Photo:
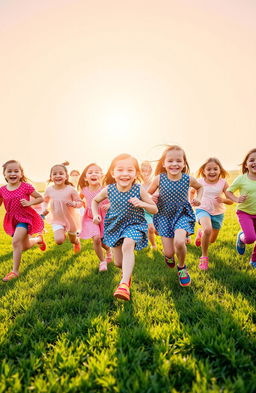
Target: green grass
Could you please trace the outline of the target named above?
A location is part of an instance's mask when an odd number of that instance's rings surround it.
[[[90,241],[83,241],[81,254],[74,257],[70,243],[59,246],[54,245],[51,229],[46,236],[48,247],[45,253],[36,248],[24,253],[19,279],[6,283],[0,282],[0,392],[57,392],[139,392],[191,392],[196,393],[243,392],[254,393],[256,389],[256,342],[255,335],[256,309],[255,304],[256,272],[249,267],[248,262],[252,246],[248,246],[245,256],[241,257],[236,254],[234,246],[238,225],[233,206],[228,208],[223,228],[217,243],[210,248],[210,269],[206,272],[200,272],[197,267],[200,250],[192,245],[188,246],[187,263],[192,279],[191,288],[181,288],[178,283],[176,269],[171,270],[164,265],[160,250],[155,253],[148,249],[136,254],[136,265],[133,277],[131,302],[123,303],[113,299],[113,292],[120,279],[120,272],[111,264],[107,273],[98,273],[98,264]],[[0,276],[4,276],[10,270],[12,263],[11,238],[5,235],[1,226]]]

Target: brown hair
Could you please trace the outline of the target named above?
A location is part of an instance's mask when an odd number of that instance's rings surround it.
[[[256,148],[255,148],[253,149],[252,149],[248,152],[243,161],[240,165],[242,166],[242,172],[243,174],[248,172],[248,168],[246,168],[246,163],[250,155],[250,154],[255,153],[256,153]]]
[[[21,176],[22,174],[20,181],[24,182],[28,182],[26,181],[28,180],[24,174],[24,171],[20,163],[18,162],[20,161],[14,160],[10,160],[6,162],[2,165],[3,169],[3,174],[5,178],[6,182],[7,180],[5,176],[5,172],[7,168],[8,165],[11,164],[16,164],[18,165],[21,172]]]
[[[78,170],[74,169],[72,170],[71,170],[69,175],[71,176],[75,176],[73,174],[75,171],[79,177],[80,173]]]
[[[199,168],[197,173],[197,177],[201,177],[200,176],[205,178],[204,172],[205,168],[206,167],[208,163],[213,162],[217,165],[219,166],[220,170],[220,177],[225,178],[230,174],[224,169],[222,165],[218,159],[214,157],[211,157],[207,159],[203,165]]]
[[[88,170],[91,166],[95,166],[99,168],[102,171],[101,167],[95,163],[89,163],[91,164],[87,165],[81,174],[78,182],[77,187],[79,189],[83,189],[81,188],[88,187],[89,185],[89,184],[87,180],[85,180],[86,174]]]
[[[167,172],[163,165],[167,154],[170,151],[174,150],[178,150],[183,152],[183,156],[184,162],[185,164],[183,169],[182,170],[183,173],[189,173],[190,168],[189,167],[185,153],[183,149],[177,145],[169,145],[164,151],[156,167],[155,171],[155,175],[158,175],[162,173],[167,173]]]
[[[118,161],[124,160],[127,159],[132,159],[136,172],[136,178],[133,183],[133,185],[136,181],[137,180],[141,181],[142,178],[138,162],[136,158],[135,158],[129,154],[124,153],[119,155],[113,159],[107,172],[105,176],[104,175],[103,184],[105,185],[112,184],[116,182],[112,175],[112,173]]]
[[[52,167],[50,171],[50,177],[48,181],[48,183],[52,181],[51,178],[52,172],[55,167],[62,167],[66,175],[66,176],[65,184],[68,185],[74,186],[73,185],[69,180],[69,176],[66,166],[70,165],[69,164],[69,163],[70,162],[66,161],[60,164],[56,164],[53,166]]]

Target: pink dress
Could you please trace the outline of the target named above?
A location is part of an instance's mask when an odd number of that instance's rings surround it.
[[[20,185],[16,190],[9,191],[6,186],[0,187],[0,198],[3,200],[6,211],[3,224],[5,232],[11,236],[13,236],[17,223],[28,223],[28,234],[32,234],[41,232],[43,230],[44,226],[43,220],[33,208],[29,206],[25,207],[21,205],[20,200],[23,199],[30,200],[30,195],[35,191],[34,187],[30,184],[23,182],[22,181]]]
[[[91,207],[92,200],[102,189],[102,187],[95,191],[89,191],[89,187],[84,187],[82,190],[82,194],[83,194],[86,200],[87,207],[85,209],[84,216],[83,214],[82,221],[82,230],[80,234],[80,238],[85,239],[89,239],[93,237],[94,236],[100,236],[100,238],[103,238],[104,232],[104,220],[106,213],[106,211],[101,207],[105,204],[108,204],[109,202],[107,199],[101,202],[100,201],[98,213],[101,216],[102,220],[99,224],[95,224],[93,223],[93,219]]]
[[[224,203],[221,203],[217,202],[215,198],[219,196],[222,196],[226,183],[227,184],[225,179],[219,179],[216,183],[210,184],[205,181],[204,178],[199,178],[198,181],[203,187],[203,195],[202,197],[200,206],[198,208],[206,211],[210,214],[212,215],[216,215],[223,214],[225,211],[225,207]]]
[[[81,201],[78,193],[71,185],[67,185],[62,189],[57,189],[53,186],[51,186],[46,189],[44,197],[46,206],[50,201],[50,213],[46,217],[46,221],[51,224],[55,224],[62,225],[65,231],[74,233],[79,232],[81,225],[81,218],[77,208],[67,206],[66,203],[73,201]]]

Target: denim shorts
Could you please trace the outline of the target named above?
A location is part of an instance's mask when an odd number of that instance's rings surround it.
[[[206,211],[202,209],[196,209],[195,214],[196,212],[196,218],[199,223],[200,223],[200,219],[203,217],[209,217],[211,220],[212,228],[217,230],[221,229],[222,223],[224,218],[224,214],[212,215]]]

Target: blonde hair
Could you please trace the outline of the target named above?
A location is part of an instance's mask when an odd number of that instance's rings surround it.
[[[158,175],[162,173],[167,173],[166,168],[163,166],[167,153],[173,150],[180,151],[183,153],[183,159],[185,164],[183,169],[182,170],[183,173],[189,173],[190,168],[189,167],[186,156],[184,151],[180,146],[176,145],[169,145],[164,151],[162,155],[157,164],[155,171],[155,175]]]
[[[86,174],[88,170],[91,166],[95,166],[100,169],[101,173],[102,171],[102,170],[100,166],[95,163],[89,163],[91,164],[87,165],[81,174],[79,178],[79,180],[77,186],[78,189],[82,189],[82,188],[90,186],[87,180],[85,180]]]
[[[133,162],[136,172],[136,178],[133,183],[133,185],[136,181],[137,180],[141,181],[142,178],[141,173],[137,159],[132,156],[129,154],[124,153],[117,156],[113,159],[107,172],[105,176],[104,175],[103,184],[105,185],[112,184],[116,182],[112,175],[112,173],[118,161],[124,160],[127,159],[131,159]]]
[[[229,174],[223,167],[219,160],[218,159],[214,157],[209,157],[204,164],[199,168],[197,173],[197,177],[201,177],[200,176],[205,178],[205,176],[204,172],[205,168],[208,163],[213,162],[217,165],[219,166],[220,170],[220,175],[219,177],[225,178],[230,175]]]
[[[5,172],[9,164],[16,164],[18,165],[21,172],[21,176],[22,174],[20,181],[25,182],[27,182],[28,179],[27,178],[24,174],[24,171],[19,161],[15,160],[10,160],[6,162],[2,165],[3,169],[3,174],[6,181],[7,181],[6,177],[5,176]]]

